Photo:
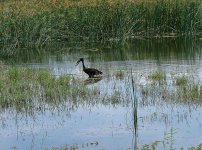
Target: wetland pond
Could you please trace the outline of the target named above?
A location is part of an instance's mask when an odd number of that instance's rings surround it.
[[[0,116],[0,149],[4,150],[15,149],[23,150],[31,149],[33,150],[59,148],[65,147],[71,149],[95,149],[118,150],[135,149],[146,144],[153,145],[157,149],[179,149],[182,147],[186,149],[198,145],[202,142],[202,66],[202,41],[199,39],[189,39],[165,38],[164,39],[142,40],[133,40],[123,44],[118,42],[101,44],[93,43],[74,43],[69,46],[62,44],[57,44],[57,46],[49,47],[50,53],[31,52],[27,50],[21,50],[15,58],[3,60],[6,64],[13,64],[19,67],[48,69],[56,76],[67,74],[74,78],[70,84],[77,85],[77,90],[81,85],[93,91],[89,96],[82,93],[67,96],[55,104],[46,103],[29,112],[22,112],[17,110],[13,107],[1,109]],[[86,66],[99,69],[103,72],[103,77],[95,79],[88,79],[88,77],[82,70],[82,65],[75,66],[77,60],[83,56]],[[191,83],[182,86],[177,82],[177,78],[183,78]],[[189,91],[193,91],[192,85],[197,88],[197,92],[193,94]],[[32,102],[38,98],[33,97]]]

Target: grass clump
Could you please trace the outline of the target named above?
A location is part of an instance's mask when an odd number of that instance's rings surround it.
[[[187,85],[189,81],[188,79],[189,78],[184,75],[183,75],[181,76],[176,77],[175,82],[176,85],[178,86],[182,86]]]
[[[115,78],[119,80],[123,80],[124,76],[124,71],[120,70],[121,71],[116,71],[118,72],[114,73]]]
[[[0,79],[0,92],[2,91],[4,84],[3,86],[4,82],[3,84],[3,80]]]
[[[171,128],[170,131],[171,132],[166,133],[165,131],[163,140],[153,142],[152,144],[146,144],[139,148],[139,147],[135,149],[140,150],[152,150],[150,149],[154,150],[159,149],[160,146],[160,149],[165,150],[170,150],[177,149],[174,147],[175,139],[175,134],[177,133],[177,129],[175,129]],[[186,149],[191,150],[201,150],[202,146],[202,143],[194,147],[188,148]],[[185,148],[179,148],[182,150]]]
[[[182,76],[177,76],[174,80],[175,85],[177,86],[176,89],[176,93],[181,100],[185,101],[196,100],[194,101],[198,100],[200,103],[200,101],[202,98],[202,86],[199,81],[197,84],[197,81],[193,81],[186,76],[184,75],[180,75]]]
[[[8,70],[8,76],[9,80],[15,82],[19,80],[20,78],[20,74],[19,70],[15,67],[11,68]]]
[[[199,146],[189,148],[189,150],[201,150],[202,148],[202,143],[198,145]]]
[[[177,103],[192,104],[201,104],[202,102],[202,86],[200,82],[195,78],[191,78],[185,75],[177,76],[169,78],[166,79],[165,73],[153,72],[148,76],[148,78],[159,82],[154,82],[151,84],[146,85],[148,86],[142,86],[141,89],[141,95],[143,98],[142,105],[145,105],[151,102],[157,103],[156,99],[158,99],[160,103],[161,100],[173,103]]]
[[[154,72],[153,72],[149,75],[148,76],[150,79],[158,81],[162,81],[165,80],[166,76],[164,72],[158,71]]]
[[[202,96],[202,85],[200,84],[196,84],[192,83],[194,84],[190,84],[186,86],[178,87],[176,92],[179,98],[184,101],[187,102],[191,101],[194,102],[201,102]]]

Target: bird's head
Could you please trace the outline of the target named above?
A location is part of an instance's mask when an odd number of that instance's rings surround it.
[[[80,62],[84,60],[85,59],[81,58],[77,61],[76,66],[77,66]]]

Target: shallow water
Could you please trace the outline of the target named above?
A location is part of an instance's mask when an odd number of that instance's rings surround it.
[[[18,112],[13,108],[2,110],[0,114],[0,120],[1,124],[0,129],[0,149],[10,149],[14,148],[21,149],[42,149],[56,147],[61,147],[65,145],[69,147],[76,145],[80,149],[126,149],[140,147],[145,144],[151,144],[156,141],[165,141],[167,149],[171,147],[178,149],[182,147],[186,148],[200,144],[202,141],[202,110],[202,100],[196,102],[190,103],[179,102],[177,97],[172,97],[167,100],[163,100],[158,93],[162,86],[157,87],[148,77],[151,72],[162,71],[166,73],[168,88],[172,75],[185,75],[196,80],[198,82],[202,83],[202,45],[200,40],[178,39],[158,39],[154,40],[143,40],[131,41],[126,44],[115,43],[97,44],[83,44],[77,43],[77,46],[69,47],[61,45],[62,50],[56,53],[43,54],[33,56],[28,54],[22,57],[19,56],[13,59],[13,63],[22,66],[34,68],[48,68],[57,76],[64,74],[68,74],[75,77],[78,83],[85,84],[88,88],[99,89],[99,95],[90,97],[85,101],[78,100],[76,103],[71,103],[67,100],[60,104],[56,107],[47,105],[45,111],[37,110],[29,114]],[[83,73],[81,64],[75,67],[75,63],[80,57],[84,57],[86,66],[97,68],[103,72],[103,76],[101,80],[94,82],[90,81],[87,76]],[[150,88],[150,90],[157,90],[154,95],[145,98],[141,89]],[[157,149],[163,149],[164,144],[160,143]],[[134,106],[134,100],[138,102],[136,112]],[[121,71],[123,72],[123,76],[116,75]],[[6,62],[10,63],[12,61],[7,58]],[[134,121],[134,116],[137,116],[137,122]],[[174,134],[170,134],[174,129]],[[134,93],[132,89],[134,85]]]

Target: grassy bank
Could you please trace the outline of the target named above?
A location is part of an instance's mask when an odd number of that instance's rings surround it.
[[[202,31],[202,8],[200,0],[189,1],[185,0],[175,1],[177,0],[165,0],[143,1],[127,1],[123,2],[119,1],[115,1],[111,2],[106,0],[94,1],[89,0],[85,2],[79,1],[61,1],[63,2],[46,0],[42,1],[37,0],[33,1],[15,1],[11,0],[9,1],[0,2],[0,42],[1,54],[10,55],[14,55],[16,47],[40,47],[54,41],[63,41],[67,42],[78,41],[95,41],[102,42],[116,39],[120,39],[124,40],[129,38],[140,37],[155,37],[168,36],[191,35],[199,35]]]

